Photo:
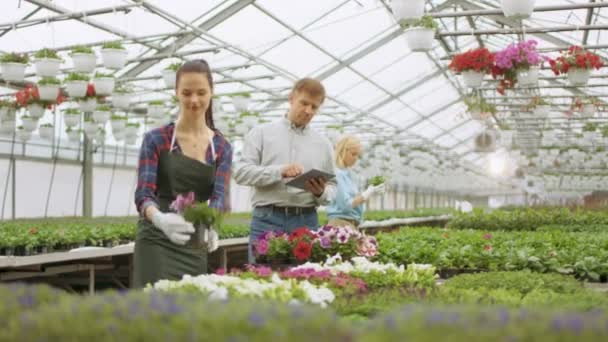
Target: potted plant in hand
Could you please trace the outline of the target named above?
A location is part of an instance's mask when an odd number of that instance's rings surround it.
[[[44,48],[34,53],[35,60],[34,62],[37,76],[44,77],[55,77],[59,73],[59,69],[63,59],[58,55],[56,51],[48,48]]]
[[[404,35],[410,49],[415,52],[422,52],[431,50],[435,32],[438,28],[437,24],[431,16],[423,16],[420,20],[409,22],[401,22],[400,24],[404,30]]]
[[[25,70],[29,62],[29,58],[27,54],[11,53],[1,55],[0,60],[0,66],[2,70],[2,78],[6,81],[23,82],[25,74]]]
[[[101,54],[103,63],[105,68],[112,69],[121,69],[126,63],[128,53],[124,47],[120,42],[107,42],[102,45]]]
[[[183,63],[177,62],[169,65],[169,66],[162,70],[162,76],[165,83],[167,87],[171,89],[175,89],[176,83],[176,73],[181,66],[182,64]]]
[[[78,73],[70,73],[64,80],[64,84],[67,92],[70,97],[75,98],[81,98],[86,96],[89,78],[87,75]]]
[[[464,82],[467,87],[476,88],[481,86],[484,75],[490,73],[494,65],[494,54],[485,48],[479,48],[477,49],[473,49],[463,53],[455,55],[448,67],[455,72],[459,74],[462,74]]]
[[[70,56],[71,56],[74,68],[74,72],[81,73],[89,73],[93,72],[96,66],[96,57],[93,51],[90,47],[78,46],[71,49]]]
[[[587,83],[592,69],[600,69],[603,65],[603,63],[598,55],[585,50],[579,46],[572,46],[566,51],[562,52],[561,56],[554,60],[549,61],[551,68],[556,75],[564,74],[568,74],[568,79],[571,85],[583,85]]]

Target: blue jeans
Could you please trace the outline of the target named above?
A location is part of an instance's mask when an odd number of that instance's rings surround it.
[[[312,230],[318,230],[318,216],[316,211],[308,214],[292,215],[287,215],[283,212],[267,207],[255,207],[252,213],[252,219],[250,233],[248,258],[248,262],[251,264],[255,263],[255,258],[253,254],[252,243],[262,234],[267,231],[283,231],[289,233],[297,228],[306,227]]]

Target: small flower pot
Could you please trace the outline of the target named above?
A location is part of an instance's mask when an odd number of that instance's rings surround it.
[[[65,125],[69,127],[73,127],[79,125],[81,121],[81,115],[79,114],[65,114],[64,112],[64,119]]]
[[[37,127],[38,123],[38,119],[37,118],[29,117],[25,118],[25,116],[22,120],[23,130],[30,132],[34,131]]]
[[[505,17],[516,18],[522,19],[530,17],[533,12],[534,8],[535,0],[502,0],[501,3],[502,10],[505,16]]]
[[[583,85],[587,84],[590,77],[591,72],[589,69],[575,68],[570,68],[568,71],[567,76],[570,84],[573,85]]]
[[[392,0],[391,4],[393,15],[398,22],[413,22],[417,20],[421,19],[424,13],[425,0]]]
[[[87,98],[89,99],[85,99],[78,101],[78,104],[80,108],[83,112],[93,112],[95,109],[97,105],[97,100],[94,98]]]
[[[39,119],[44,116],[45,110],[45,108],[41,105],[37,103],[35,103],[27,106],[28,111],[31,117],[37,119]]]
[[[46,101],[56,101],[59,93],[60,85],[58,84],[47,84],[45,85],[38,85],[38,88],[40,99]]]
[[[176,86],[176,73],[175,71],[166,69],[162,71],[162,76],[166,86],[169,88],[174,89]]]
[[[404,31],[404,35],[409,47],[411,51],[416,52],[423,52],[431,50],[432,48],[435,32],[433,29],[431,29],[420,27],[414,27],[408,29]]]
[[[60,67],[61,63],[61,60],[53,58],[41,58],[34,61],[37,76],[42,77],[55,77],[59,72]]]
[[[100,78],[95,78],[94,77],[93,82],[95,89],[96,95],[100,95],[103,96],[112,94],[115,84],[115,79],[111,77],[98,77]]]
[[[110,119],[111,113],[108,111],[101,111],[97,110],[93,112],[93,120],[97,123],[103,125],[105,125],[108,120]]]
[[[0,64],[2,71],[2,77],[5,81],[9,81],[22,82],[25,76],[25,70],[27,66],[26,64],[9,62],[11,63],[4,63]]]
[[[102,49],[101,51],[102,59],[104,67],[111,69],[119,69],[123,68],[126,63],[128,53],[126,50],[118,49]]]
[[[462,72],[463,80],[465,85],[470,88],[477,88],[481,86],[483,82],[484,74],[483,72],[479,72],[472,70],[467,70]]]
[[[517,81],[520,86],[532,86],[537,85],[538,81],[539,67],[537,66],[533,66],[526,70],[518,70],[517,73]]]
[[[71,56],[75,72],[84,73],[91,73],[95,70],[96,64],[96,57],[94,54],[82,53],[72,53]]]
[[[75,81],[65,81],[64,83],[66,90],[66,91],[70,97],[76,98],[80,98],[85,97],[87,89],[88,83],[89,82],[81,80],[77,80]]]
[[[39,134],[40,138],[46,140],[50,141],[53,139],[54,133],[54,127],[50,127],[47,126],[43,127],[39,127]]]

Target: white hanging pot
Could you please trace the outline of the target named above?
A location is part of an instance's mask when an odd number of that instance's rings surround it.
[[[484,74],[483,72],[479,72],[472,70],[465,70],[467,71],[462,71],[463,80],[465,85],[470,88],[477,88],[481,86],[483,82]]]
[[[125,131],[126,137],[137,137],[139,129],[139,127],[133,126],[126,126]]]
[[[119,108],[124,109],[128,109],[130,105],[131,98],[131,94],[127,93],[113,93],[112,96],[112,102],[113,106]]]
[[[596,110],[596,106],[593,104],[586,104],[582,106],[582,111],[581,109],[582,114],[586,116],[587,117],[591,117],[595,114]]]
[[[116,132],[113,128],[112,133],[112,134],[115,140],[117,141],[124,140],[126,135],[125,131],[124,129],[117,131]]]
[[[166,86],[171,89],[175,89],[176,85],[176,72],[172,70],[166,69],[162,71],[162,76]]]
[[[31,132],[35,130],[37,127],[38,123],[38,119],[33,118],[29,117],[23,117],[22,120],[23,130]]]
[[[32,135],[32,131],[29,131],[25,129],[21,129],[16,131],[16,139],[24,142],[30,139]]]
[[[69,141],[72,142],[80,142],[80,130],[73,130],[66,132]]]
[[[56,101],[59,93],[60,85],[58,84],[46,84],[44,85],[38,85],[39,96],[41,100],[46,101]]]
[[[47,140],[49,140],[49,141],[53,139],[54,131],[54,127],[50,127],[46,126],[44,127],[39,127],[39,134],[40,138]]]
[[[99,127],[97,123],[95,122],[89,121],[85,121],[83,124],[83,129],[86,135],[90,137],[93,137],[97,131]]]
[[[572,85],[583,85],[587,84],[590,77],[591,72],[589,69],[577,68],[570,68],[567,74],[569,82]]]
[[[97,100],[94,98],[88,98],[86,99],[77,101],[80,108],[83,112],[93,112],[95,109],[97,105]]]
[[[527,70],[518,70],[517,73],[517,81],[520,86],[532,86],[538,84],[539,68],[538,66],[532,66]]]
[[[0,123],[0,134],[2,134],[6,135],[11,134],[15,132],[16,122],[14,119],[10,119],[6,120],[2,120]]]
[[[413,22],[420,19],[424,14],[424,10],[425,0],[391,0],[391,6],[393,15],[398,22]]]
[[[259,119],[257,116],[249,115],[248,115],[241,118],[243,123],[247,128],[247,132],[248,131],[256,125]]]
[[[550,106],[546,105],[539,105],[535,107],[533,111],[535,117],[545,118],[546,117],[549,115],[551,108]]]
[[[483,112],[479,109],[473,109],[468,111],[469,115],[470,115],[471,119],[476,120],[483,121],[489,118],[490,114],[486,112]]]
[[[37,119],[39,119],[44,116],[45,108],[41,105],[37,103],[35,103],[27,106],[27,108],[31,117]]]
[[[34,61],[37,76],[42,77],[55,77],[59,72],[60,67],[61,63],[61,60],[53,58],[39,58]]]
[[[501,3],[502,10],[506,18],[507,17],[522,18],[526,18],[530,17],[533,12],[534,8],[535,0],[502,0]]]
[[[232,99],[233,104],[236,110],[236,111],[241,112],[247,111],[249,106],[250,101],[250,97],[238,96],[233,96]]]
[[[0,64],[2,71],[2,78],[6,81],[11,81],[20,82],[24,80],[25,74],[26,64],[10,62],[8,63],[4,63]]]
[[[81,120],[81,115],[79,114],[68,114],[64,113],[64,119],[65,125],[69,127],[73,127],[79,125]]]
[[[84,97],[86,94],[88,83],[87,81],[80,80],[76,80],[74,81],[65,81],[64,83],[66,90],[66,91],[70,97]]]
[[[417,52],[421,52],[431,50],[432,48],[435,33],[436,32],[432,29],[421,27],[414,27],[408,29],[404,31],[404,35],[409,47],[411,51]]]
[[[137,140],[137,136],[132,136],[126,135],[124,139],[126,145],[132,145],[136,144]]]
[[[110,119],[111,113],[108,111],[103,111],[98,110],[94,111],[92,116],[95,123],[102,124],[100,125],[105,125],[108,120]]]
[[[118,49],[101,49],[102,60],[104,67],[111,69],[121,69],[126,63],[128,53],[126,50]]]
[[[147,115],[151,118],[161,119],[164,115],[164,106],[160,105],[149,105],[147,111]]]
[[[101,77],[97,78],[97,77],[93,79],[93,82],[96,95],[101,95],[103,96],[112,94],[112,92],[114,88],[115,83],[115,79],[111,77]]]
[[[96,64],[96,57],[94,54],[82,53],[72,53],[71,56],[75,72],[82,73],[91,73],[95,70]]]
[[[124,120],[111,120],[111,124],[112,130],[113,133],[120,132],[124,131],[126,127],[126,121]]]

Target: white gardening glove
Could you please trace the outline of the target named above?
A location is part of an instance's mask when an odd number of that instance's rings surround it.
[[[210,253],[218,249],[219,247],[219,237],[217,233],[214,229],[210,227],[208,231],[208,252]]]
[[[371,185],[360,195],[365,199],[363,200],[367,200],[372,196],[382,194],[385,192],[385,185],[383,182],[382,184],[374,186],[375,185]]]
[[[192,223],[188,222],[180,215],[173,213],[165,213],[158,211],[151,218],[152,223],[166,235],[171,242],[180,245],[185,245],[190,238],[191,234],[195,232],[195,230]]]

